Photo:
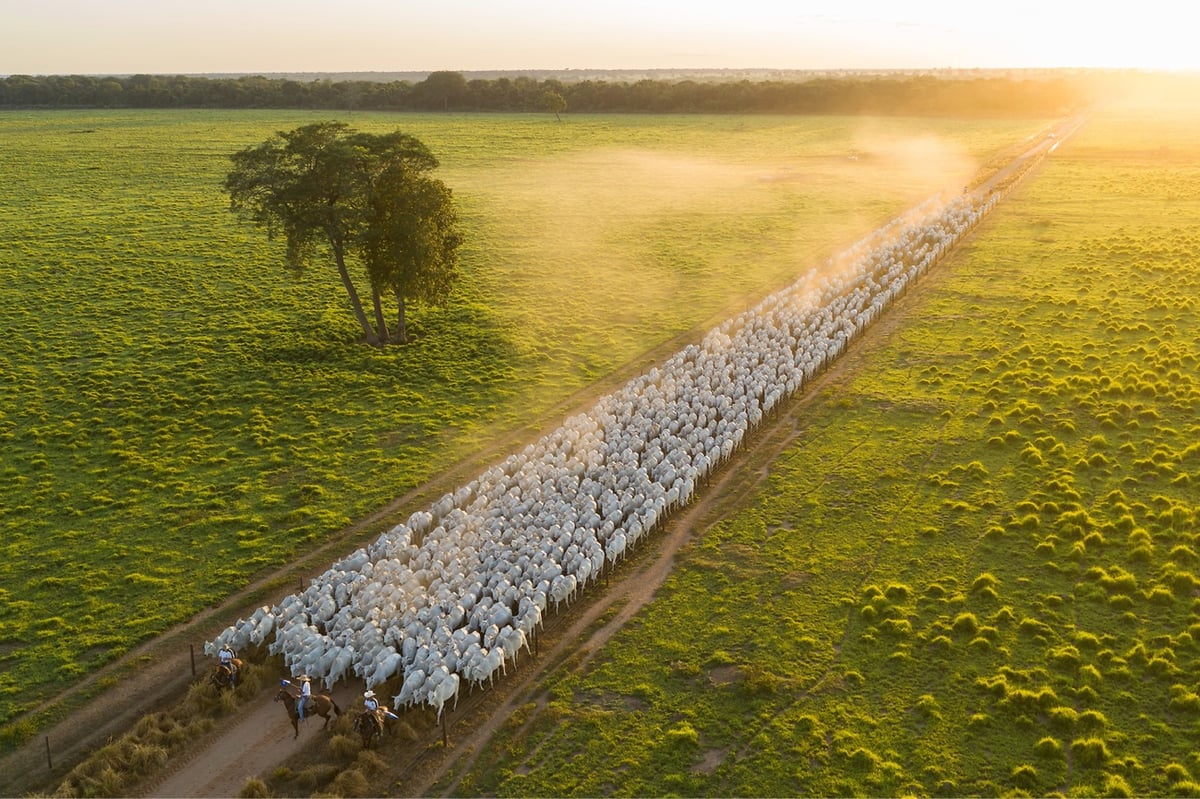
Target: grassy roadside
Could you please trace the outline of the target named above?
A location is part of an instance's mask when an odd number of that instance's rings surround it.
[[[546,704],[515,717],[469,772],[450,775],[455,795],[1196,795],[1200,767],[1192,744],[1200,722],[1197,683],[1200,589],[1195,482],[1200,476],[1197,291],[1198,222],[1196,113],[1176,107],[1169,116],[1128,108],[1107,108],[988,219],[973,243],[941,268],[934,288],[904,305],[905,319],[886,336],[865,338],[847,378],[820,391],[795,417],[799,434],[744,509],[706,531],[650,606],[584,670],[561,669],[549,682]]]

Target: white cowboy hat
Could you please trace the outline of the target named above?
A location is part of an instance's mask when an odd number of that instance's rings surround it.
[[[368,690],[363,694],[364,698],[371,698],[375,696],[375,694],[373,690]]]
[[[298,678],[300,682],[309,682],[311,678],[307,675],[303,675]]]

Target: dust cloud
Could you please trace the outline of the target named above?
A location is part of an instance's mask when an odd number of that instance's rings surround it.
[[[737,304],[747,305],[747,292],[757,292],[757,299],[797,279],[822,259],[882,224],[881,213],[898,199],[909,207],[943,190],[961,191],[976,170],[965,151],[929,135],[889,135],[884,129],[853,128],[817,153],[807,141],[791,151],[733,155],[728,160],[679,152],[603,148],[527,162],[496,177],[492,195],[508,205],[495,232],[512,308],[525,330],[544,330],[546,341],[563,335],[635,340],[638,328],[655,328],[667,314],[679,319],[680,333],[689,326],[681,305],[704,309],[699,321],[717,322]],[[826,204],[840,208],[834,223]],[[526,292],[538,293],[534,303]]]
[[[577,316],[585,311],[570,299],[586,286],[591,300],[613,299],[607,310],[616,324],[635,297],[640,310],[676,302],[689,274],[688,253],[698,262],[705,258],[705,238],[722,236],[722,219],[768,206],[773,201],[763,193],[761,166],[723,163],[715,160],[659,152],[604,149],[529,164],[502,189],[513,210],[507,237],[530,257],[523,259],[527,268],[536,269],[541,290],[561,295],[564,301],[556,306],[562,313]]]
[[[915,197],[922,198],[967,185],[980,166],[962,146],[930,135],[896,136],[868,126],[855,131],[854,146],[859,156],[891,175],[897,183],[911,188]]]

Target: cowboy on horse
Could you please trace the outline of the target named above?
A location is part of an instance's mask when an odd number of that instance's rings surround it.
[[[304,721],[306,713],[312,709],[312,696],[311,681],[309,676],[306,674],[299,677],[300,689],[297,705],[298,716],[300,721]]]
[[[381,724],[386,719],[399,720],[399,716],[387,709],[381,706],[373,690],[367,690],[364,694],[364,708],[373,714],[380,720]]]
[[[313,694],[309,677],[305,675],[298,679],[300,686],[299,697],[294,691],[295,685],[285,678],[280,681],[280,688],[274,699],[283,702],[287,711],[297,738],[299,730],[299,721],[303,720],[305,713],[317,715],[325,719],[325,727],[328,727],[331,712],[335,715],[340,715],[343,711],[328,694]]]
[[[237,657],[229,644],[225,643],[217,653],[218,663],[210,680],[219,687],[226,685],[235,688],[237,675],[239,674],[242,661]]]
[[[388,721],[399,720],[398,716],[385,708],[381,707],[374,690],[367,690],[364,694],[364,710],[355,720],[354,728],[362,735],[364,747],[368,745],[371,738],[382,735],[385,729],[385,725]]]

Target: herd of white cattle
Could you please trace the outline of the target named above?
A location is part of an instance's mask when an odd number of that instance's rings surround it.
[[[370,688],[395,678],[395,709],[427,705],[438,713],[466,687],[487,685],[532,642],[546,612],[569,603],[674,511],[690,501],[698,485],[725,462],[772,409],[807,385],[916,278],[920,277],[999,200],[994,194],[933,198],[754,307],[732,319],[558,428],[336,563],[304,590],[233,624],[205,646],[210,655],[226,642],[237,650],[266,643],[295,674],[306,673],[327,686],[355,674]]]

